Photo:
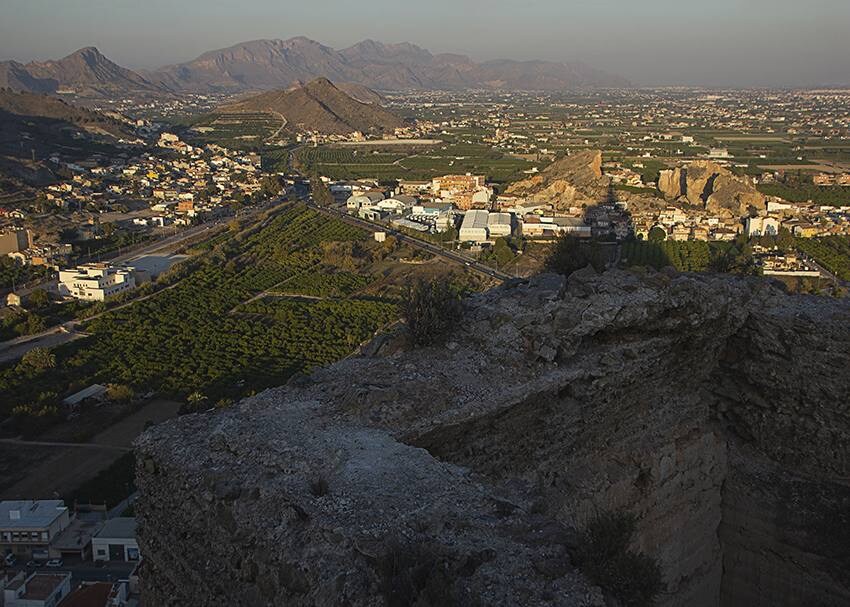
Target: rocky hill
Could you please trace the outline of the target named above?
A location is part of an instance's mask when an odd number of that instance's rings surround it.
[[[572,206],[591,205],[605,201],[608,196],[611,183],[610,178],[602,173],[602,152],[598,150],[588,150],[556,160],[539,173],[531,177],[513,184],[505,191],[508,195],[525,197],[529,202],[553,204],[557,209],[566,209]]]
[[[163,88],[150,82],[135,72],[115,64],[93,47],[86,47],[58,60],[22,64],[14,61],[0,62],[0,87],[24,92],[41,93],[54,93],[60,90],[69,90],[81,95],[93,95],[118,92],[137,92],[160,93],[165,92]]]
[[[661,171],[658,185],[659,189],[666,198],[685,202],[695,206],[700,206],[713,213],[740,217],[766,208],[766,197],[758,191],[748,177],[735,175],[728,169],[714,162],[701,160],[692,162],[684,167]]]
[[[149,79],[174,90],[213,91],[233,91],[284,88],[297,81],[306,81],[321,77],[337,82],[351,82],[382,90],[490,88],[494,89],[561,90],[585,87],[607,87],[628,86],[627,80],[576,63],[496,61],[477,63],[462,55],[433,53],[409,43],[385,44],[371,40],[364,41],[342,50],[337,50],[304,37],[298,37],[285,40],[256,40],[205,53],[192,61],[160,69],[146,74]]]
[[[325,134],[348,134],[354,131],[369,133],[391,132],[405,123],[402,118],[374,103],[365,103],[354,98],[326,79],[320,78],[290,90],[267,92],[221,108],[224,112],[267,112],[281,117],[286,123],[286,129],[290,132],[319,132]],[[357,87],[354,92],[366,97],[362,87]]]
[[[164,607],[182,605],[604,605],[606,598],[577,563],[578,530],[598,510],[633,513],[637,518],[636,547],[660,563],[667,589],[657,602],[676,606],[843,605],[850,603],[850,373],[850,312],[849,301],[788,295],[768,281],[705,275],[595,273],[585,270],[566,278],[550,274],[512,282],[468,300],[460,327],[444,346],[402,350],[391,337],[377,340],[360,355],[246,400],[225,411],[185,416],[152,429],[137,441],[139,542],[144,555],[144,601]]]

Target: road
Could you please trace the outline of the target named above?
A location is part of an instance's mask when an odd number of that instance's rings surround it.
[[[446,249],[437,245],[420,240],[386,226],[374,223],[352,216],[345,212],[329,207],[321,206],[310,200],[305,200],[306,204],[318,211],[335,217],[348,224],[365,229],[372,232],[383,231],[391,235],[399,241],[432,254],[452,261],[499,281],[511,280],[511,276],[454,251]]]
[[[108,562],[98,566],[92,561],[84,561],[78,558],[63,558],[63,566],[59,568],[35,567],[27,567],[27,563],[20,561],[13,567],[7,568],[7,572],[13,575],[19,571],[48,573],[53,572],[70,572],[72,576],[72,588],[76,588],[82,581],[93,582],[97,581],[112,582],[122,579],[127,579],[129,575],[136,566],[136,562]]]

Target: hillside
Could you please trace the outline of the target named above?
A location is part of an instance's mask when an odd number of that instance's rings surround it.
[[[80,95],[95,95],[113,92],[165,92],[164,88],[150,82],[135,72],[115,64],[93,47],[85,47],[61,59],[23,64],[13,61],[0,62],[0,87],[24,92],[43,93],[54,93],[61,90],[71,90]]]
[[[324,77],[336,82],[351,82],[383,90],[488,88],[492,89],[559,90],[589,87],[616,87],[629,85],[625,79],[576,63],[506,60],[477,63],[462,55],[448,54],[434,54],[411,43],[389,44],[368,40],[339,51],[304,37],[297,37],[286,40],[256,40],[205,53],[192,61],[162,68],[145,75],[152,81],[175,90],[210,91],[233,91],[284,88],[295,82]]]
[[[159,424],[136,441],[140,545],[147,569],[142,581],[145,601],[157,605],[484,605],[498,607],[640,605],[705,607],[756,605],[850,605],[850,487],[850,418],[847,405],[850,374],[835,372],[850,365],[850,301],[789,295],[767,281],[706,275],[609,273],[598,275],[585,269],[570,276],[543,275],[510,283],[467,300],[456,330],[447,343],[425,348],[403,348],[400,337],[383,336],[355,356],[228,407]],[[619,544],[620,526],[596,537],[583,531],[600,511],[635,517],[633,548],[647,555],[640,567]],[[638,594],[647,583],[646,559],[660,566],[665,588],[654,602]],[[602,567],[592,567],[592,554],[602,554]]]
[[[119,139],[134,139],[135,135],[128,124],[94,111],[72,105],[51,96],[29,93],[18,93],[7,90],[0,90],[0,172],[4,177],[30,184],[40,184],[53,180],[52,167],[45,166],[44,159],[56,153],[64,160],[89,160],[92,154],[114,154]]]
[[[325,134],[346,134],[356,131],[367,133],[392,132],[395,128],[403,126],[403,120],[391,112],[373,103],[364,103],[352,97],[325,78],[320,78],[290,90],[264,93],[221,108],[224,112],[263,112],[275,114],[285,119],[287,132],[319,132]]]

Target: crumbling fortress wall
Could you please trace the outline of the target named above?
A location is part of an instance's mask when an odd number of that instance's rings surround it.
[[[598,510],[630,511],[638,517],[637,547],[659,561],[668,587],[660,605],[845,605],[850,603],[850,305],[845,301],[787,295],[767,281],[659,273],[644,276],[614,270],[603,275],[579,272],[566,279],[551,274],[513,282],[469,300],[462,325],[443,347],[406,350],[390,338],[378,339],[364,354],[263,393],[222,412],[184,417],[146,433],[138,442],[140,543],[145,556],[144,591],[155,605],[400,605],[413,590],[439,604],[522,605],[599,605],[605,598],[569,562],[578,529]]]

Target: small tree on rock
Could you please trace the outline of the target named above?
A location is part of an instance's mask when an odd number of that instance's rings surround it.
[[[461,317],[462,312],[461,293],[448,278],[443,277],[429,281],[420,280],[408,289],[402,308],[403,315],[414,342],[418,345],[429,345],[435,343],[449,334]]]

